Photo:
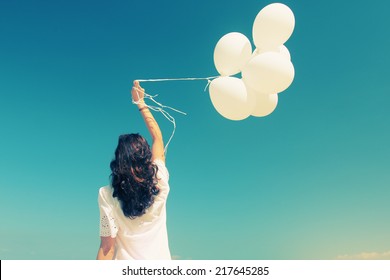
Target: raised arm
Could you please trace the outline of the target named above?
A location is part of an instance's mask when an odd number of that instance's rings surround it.
[[[155,119],[149,109],[146,105],[144,101],[144,89],[140,86],[138,81],[134,81],[134,84],[132,90],[132,98],[136,103],[148,129],[153,141],[152,146],[152,160],[161,159],[164,163],[165,161],[164,146],[162,134],[160,129]]]

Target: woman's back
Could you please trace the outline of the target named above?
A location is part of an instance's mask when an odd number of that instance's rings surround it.
[[[113,196],[113,188],[110,186],[100,188],[98,200],[100,211],[100,236],[115,238],[115,243],[116,251],[113,259],[171,259],[166,224],[166,202],[169,191],[169,173],[163,161],[159,160],[154,161],[158,168],[157,174],[159,193],[155,196],[153,204],[146,210],[145,214],[134,219],[130,219],[124,215],[119,200]]]

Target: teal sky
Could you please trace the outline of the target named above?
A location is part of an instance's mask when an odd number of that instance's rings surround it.
[[[389,15],[390,2],[383,0],[361,1],[283,1],[294,11],[296,22],[294,33],[286,45],[290,50],[296,74],[293,84],[279,96],[279,105],[273,114],[264,118],[251,118],[237,122],[226,120],[215,111],[202,81],[155,83],[142,84],[150,94],[157,94],[160,102],[187,112],[187,116],[175,114],[177,129],[167,154],[171,191],[168,203],[168,226],[171,251],[175,258],[186,259],[320,259],[357,258],[367,251],[377,258],[390,258],[390,148]],[[138,132],[150,138],[135,106],[131,104],[129,91],[133,79],[214,76],[213,52],[216,42],[226,33],[237,31],[251,38],[252,25],[257,13],[271,1],[202,1],[124,1],[81,0],[53,1],[0,0],[0,213],[0,259],[95,259],[99,243],[97,189],[108,183],[110,164],[119,134]],[[155,113],[167,141],[173,129],[172,124]]]

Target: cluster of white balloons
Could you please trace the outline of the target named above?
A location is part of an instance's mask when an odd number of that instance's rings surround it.
[[[237,32],[228,33],[219,40],[214,51],[214,65],[221,76],[213,80],[210,84],[209,90],[212,103],[216,110],[224,117],[231,120],[242,120],[250,116],[262,117],[268,115],[274,111],[278,102],[278,93],[284,91],[291,85],[295,74],[289,51],[283,44],[288,40],[292,33],[295,25],[294,15],[290,8],[283,4],[275,3],[263,8],[256,17],[253,26],[253,38],[256,48],[252,53],[252,45],[246,36]],[[242,78],[231,77],[241,72]]]

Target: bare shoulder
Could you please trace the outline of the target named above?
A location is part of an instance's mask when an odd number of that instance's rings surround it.
[[[162,138],[160,139],[156,139],[153,141],[152,148],[152,159],[153,161],[158,160],[160,160],[164,162],[165,164],[165,155],[164,146]]]

